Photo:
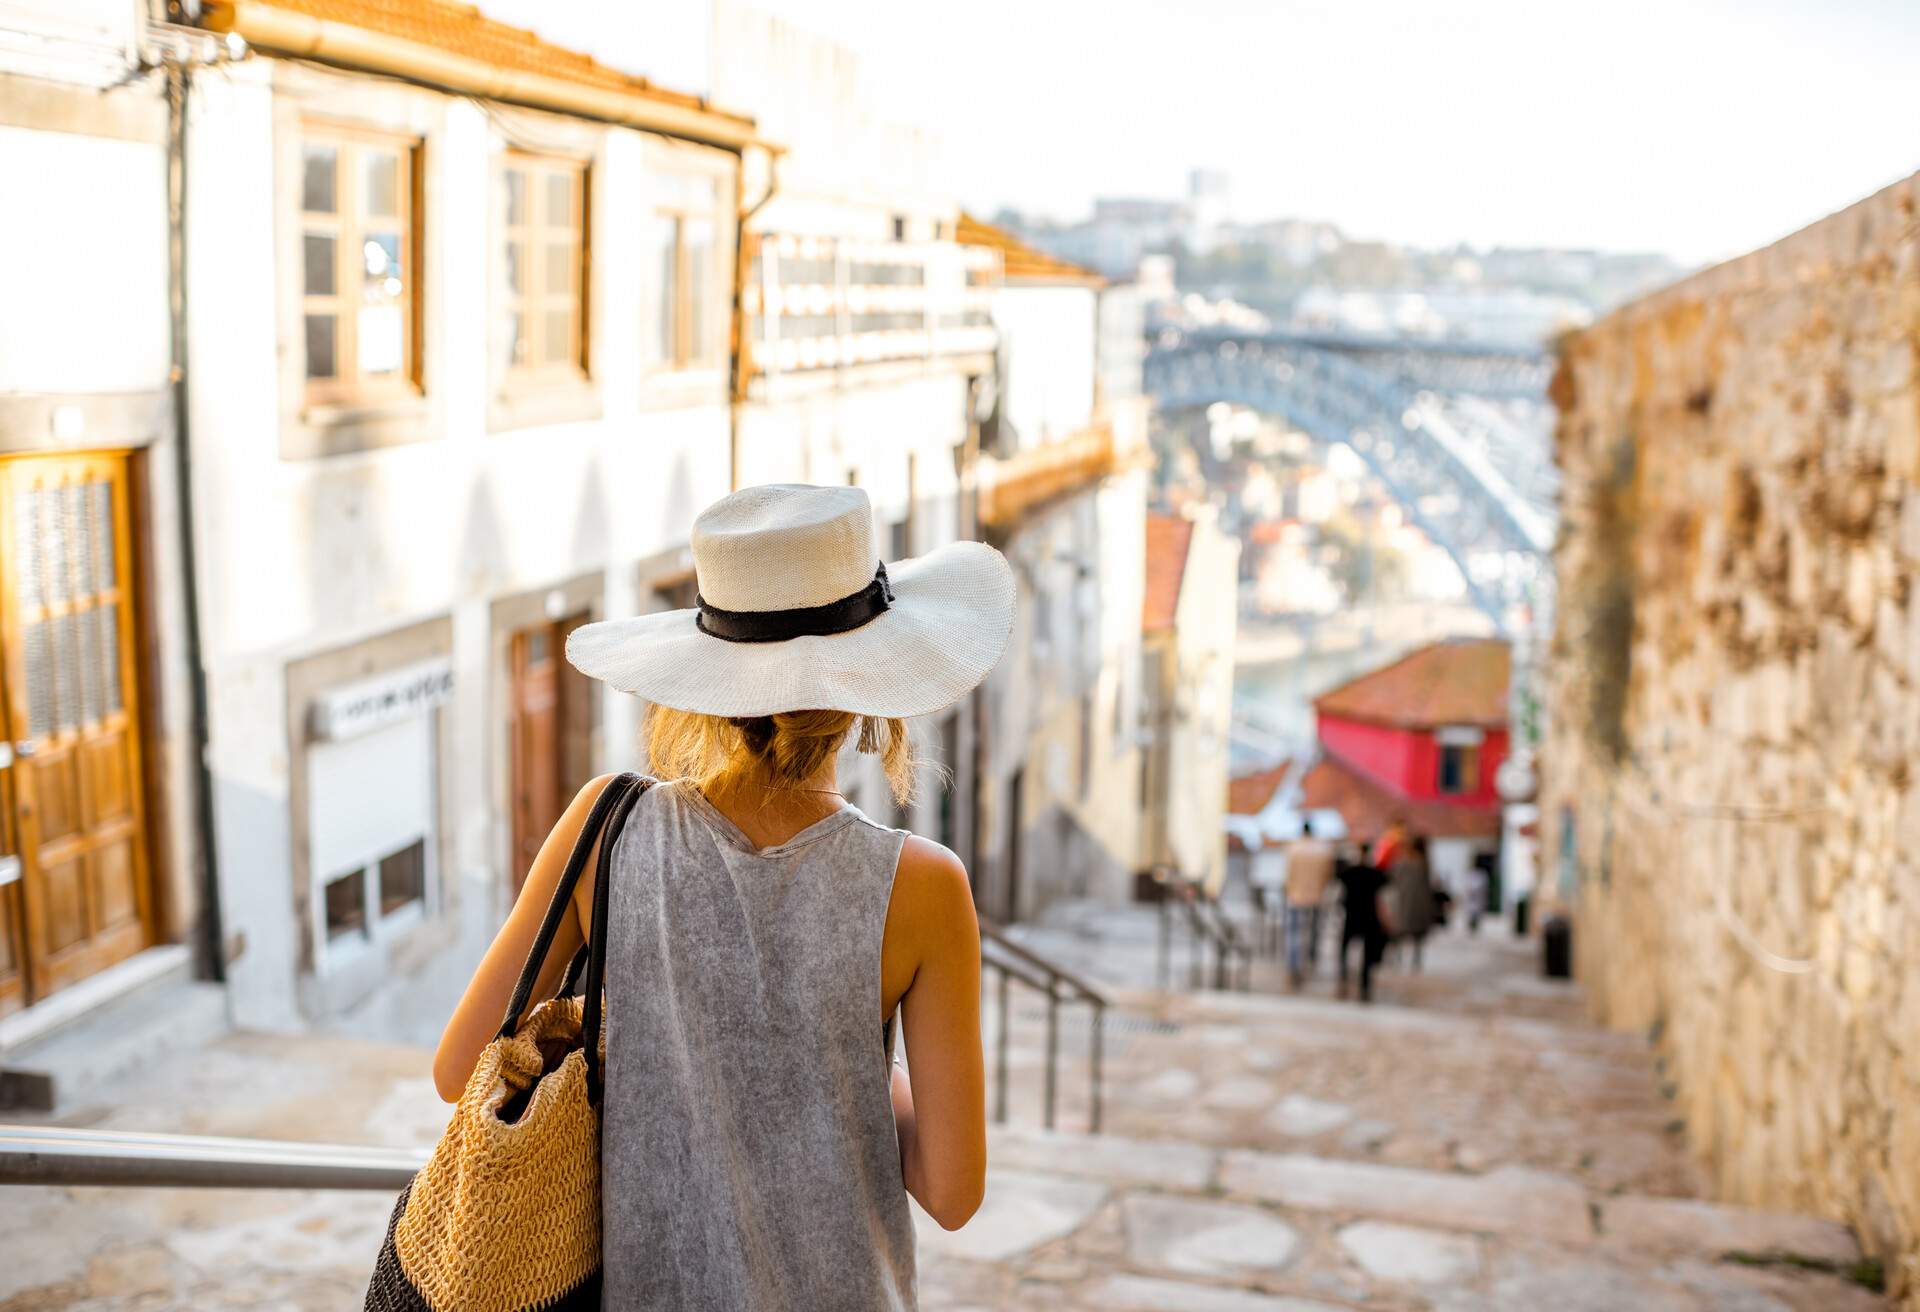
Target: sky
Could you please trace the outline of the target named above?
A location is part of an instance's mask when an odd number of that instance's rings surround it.
[[[754,5],[835,39],[859,54],[883,112],[939,133],[953,194],[976,213],[1007,206],[1071,219],[1086,213],[1094,195],[1180,195],[1192,166],[1227,170],[1235,218],[1287,216],[1332,220],[1353,236],[1431,245],[1555,245],[1662,251],[1691,262],[1723,258],[1763,244],[1920,169],[1920,0],[1612,0],[1604,4],[1527,0],[974,0],[962,6],[899,0],[754,0]]]
[[[1223,168],[1231,176],[1233,217],[1329,219],[1353,236],[1429,245],[1547,245],[1659,251],[1698,263],[1754,249],[1920,169],[1920,0],[1046,0],[678,0],[482,0],[487,11],[676,88],[707,90],[712,60],[726,59],[725,15],[736,7],[763,10],[837,41],[860,57],[878,114],[934,131],[945,148],[939,171],[956,200],[986,216],[1005,206],[1065,219],[1084,216],[1096,195],[1180,196],[1191,167]]]

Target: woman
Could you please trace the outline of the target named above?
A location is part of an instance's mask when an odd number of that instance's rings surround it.
[[[1416,836],[1406,843],[1391,864],[1390,872],[1395,912],[1394,932],[1410,947],[1411,968],[1416,973],[1420,970],[1424,940],[1434,925],[1436,916],[1436,897],[1429,864],[1427,840],[1422,836]]]
[[[737,491],[699,515],[692,532],[697,608],[585,625],[568,640],[568,659],[585,673],[646,699],[650,766],[664,781],[646,790],[614,843],[608,924],[606,1080],[602,1117],[604,1307],[624,1309],[912,1309],[915,1299],[910,1193],[941,1226],[958,1228],[976,1211],[985,1183],[984,1081],[979,1022],[979,937],[966,871],[936,843],[873,823],[839,793],[837,762],[846,741],[881,757],[895,798],[909,797],[913,766],[903,718],[943,710],[978,685],[1001,655],[1012,623],[1014,588],[1007,562],[988,546],[958,542],[919,559],[876,568],[869,499],[857,488],[782,485]],[[606,778],[582,790],[543,845],[517,902],[448,1025],[433,1063],[441,1096],[456,1099],[495,1030],[579,828]],[[541,996],[552,991],[590,927],[593,890],[587,876],[544,969]],[[894,1015],[904,1020],[907,1068],[888,1061]]]

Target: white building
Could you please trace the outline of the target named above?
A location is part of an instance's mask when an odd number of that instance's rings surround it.
[[[1144,818],[1140,868],[1199,885],[1210,897],[1219,895],[1227,874],[1224,820],[1228,803],[1235,639],[1238,625],[1237,588],[1240,542],[1221,531],[1211,507],[1197,507],[1187,516],[1156,514],[1147,517],[1145,541],[1146,586],[1140,624],[1144,632],[1143,721],[1146,727],[1140,806]]]
[[[173,786],[193,771],[191,666],[182,645],[153,639],[184,632],[174,354],[168,299],[170,121],[165,77],[137,75],[142,62],[221,56],[215,37],[149,32],[135,0],[14,0],[0,25],[0,169],[15,185],[0,213],[0,545],[0,1029],[0,1063],[9,1069],[62,1019],[144,981],[188,979],[207,907],[195,852],[194,789]]]
[[[1142,306],[1136,288],[1107,286],[1086,271],[1034,250],[1001,231],[965,218],[961,237],[997,250],[1005,277],[991,304],[1002,342],[1001,387],[983,439],[979,476],[982,534],[1006,552],[1021,588],[1010,652],[986,683],[976,890],[986,913],[1008,919],[1029,917],[1062,898],[1125,901],[1140,867],[1142,690],[1140,616],[1143,603],[1147,464],[1144,400],[1141,395]]]
[[[962,241],[961,216],[936,190],[937,143],[876,111],[843,51],[726,3],[652,27],[600,5],[596,52],[628,69],[712,67],[699,96],[669,91],[449,0],[417,0],[404,14],[342,0],[202,0],[163,22],[145,0],[16,0],[0,33],[0,164],[52,181],[35,204],[0,207],[9,294],[0,311],[0,754],[0,1061],[17,1068],[52,1027],[163,980],[246,1026],[329,1024],[430,1041],[554,818],[592,772],[638,764],[639,702],[601,693],[561,659],[567,631],[592,619],[690,603],[691,517],[734,485],[783,479],[859,483],[873,494],[889,558],[1034,521],[1047,471],[1097,441],[1100,471],[1074,485],[1132,569],[1099,574],[1101,640],[1073,706],[1094,695],[1112,732],[1098,797],[1129,770],[1138,657],[1115,616],[1139,614],[1139,475],[1113,454],[1138,438],[1139,317],[1080,273],[1033,297],[996,241]],[[851,793],[878,818],[914,824],[986,869],[1012,837],[980,697],[923,729],[955,782],[898,816],[872,768],[853,773]],[[1008,761],[1041,760],[1064,724],[1050,709],[990,737]],[[570,17],[493,0],[488,9],[544,26]],[[1059,605],[1050,572],[1028,605]]]
[[[209,1],[201,21],[246,38],[256,57],[194,82],[186,226],[194,512],[220,906],[234,1014],[241,1023],[281,1025],[336,1016],[444,947],[484,944],[558,811],[596,767],[634,760],[635,703],[599,693],[562,661],[565,634],[580,622],[646,609],[687,575],[684,547],[692,515],[730,487],[729,326],[740,159],[755,140],[752,122],[526,37],[458,4],[424,0],[407,19]]]
[[[722,3],[717,12],[716,95],[747,108],[783,152],[764,169],[750,170],[745,196],[744,324],[736,447],[740,482],[856,483],[873,497],[881,556],[898,560],[975,534],[974,510],[962,484],[974,453],[978,406],[993,386],[996,338],[987,301],[1000,269],[993,252],[958,244],[956,204],[934,186],[940,147],[930,134],[899,124],[874,102],[856,57],[829,41],[747,8]],[[915,727],[924,755],[947,772],[948,786],[930,769],[911,815],[894,808],[875,760],[847,754],[847,794],[877,818],[913,826],[965,855],[972,851],[974,714],[970,702]]]

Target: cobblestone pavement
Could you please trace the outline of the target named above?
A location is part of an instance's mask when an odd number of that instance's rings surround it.
[[[1859,1256],[1850,1234],[1827,1222],[1709,1205],[1641,1041],[1588,1027],[1570,990],[1533,980],[1531,954],[1498,937],[1438,939],[1418,980],[1390,971],[1372,1007],[1340,1002],[1318,981],[1300,995],[1153,991],[1152,918],[1089,912],[1025,934],[1031,941],[1112,983],[1104,1133],[1089,1137],[1085,1013],[1062,1011],[1059,1038],[1065,1059],[1056,1133],[1040,1129],[1045,1013],[1030,997],[1010,997],[1010,1126],[994,1130],[988,1199],[969,1226],[949,1234],[922,1220],[922,1304],[927,1309],[1111,1309],[1117,1312],[1322,1312],[1333,1308],[1596,1312],[1618,1309],[1854,1312],[1887,1304],[1842,1274]],[[355,1306],[391,1200],[369,1195],[218,1191],[0,1189],[0,1312],[69,1308],[98,1312],[183,1308],[337,1309]],[[171,1058],[59,1117],[64,1124],[402,1145],[429,1144],[445,1120],[419,1048],[240,1034]]]

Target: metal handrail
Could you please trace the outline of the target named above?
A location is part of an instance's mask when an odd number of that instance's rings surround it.
[[[1252,946],[1242,941],[1237,927],[1217,899],[1209,897],[1194,904],[1192,913],[1206,920],[1202,907],[1212,915],[1210,928],[1218,948],[1215,977],[1216,987],[1224,989],[1233,987],[1232,960],[1237,958],[1240,965],[1239,987],[1244,990],[1249,987],[1253,952]]]
[[[1107,1000],[1100,990],[1014,939],[999,924],[983,919],[979,925],[983,941],[991,941],[1026,964],[1044,972],[1052,979],[1072,989],[1087,1001],[1107,1005]]]
[[[980,923],[983,967],[999,971],[995,1065],[995,1122],[1005,1123],[1008,1113],[1009,1042],[1011,1013],[1009,982],[1015,980],[1044,995],[1047,1002],[1043,1126],[1054,1129],[1056,1119],[1059,1052],[1058,1015],[1064,989],[1091,1005],[1092,1012],[1090,1047],[1090,1132],[1099,1133],[1102,1121],[1103,1057],[1104,1016],[1110,1001],[1098,989],[1009,937],[1001,927],[983,918]]]
[[[1203,943],[1215,949],[1214,986],[1222,990],[1233,986],[1232,959],[1239,959],[1238,986],[1243,989],[1250,987],[1254,947],[1242,941],[1240,934],[1217,900],[1206,895],[1197,882],[1170,871],[1155,876],[1160,886],[1159,915],[1158,979],[1163,988],[1170,983],[1172,924],[1168,914],[1172,903],[1179,903],[1190,927],[1189,974],[1190,987],[1200,988],[1205,981]]]
[[[0,1185],[261,1188],[315,1190],[362,1190],[398,1192],[427,1161],[423,1150],[165,1134],[133,1133],[13,1125],[0,1127]]]

